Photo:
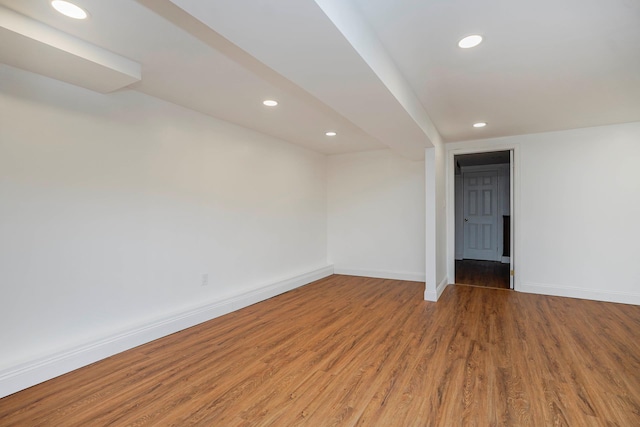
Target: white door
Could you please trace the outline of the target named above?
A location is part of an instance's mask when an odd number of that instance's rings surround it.
[[[494,171],[468,172],[463,174],[464,236],[464,258],[469,259],[498,261],[500,255],[498,251],[498,206],[497,202],[498,188],[498,172]]]

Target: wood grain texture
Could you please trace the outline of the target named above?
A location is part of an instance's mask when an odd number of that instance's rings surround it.
[[[423,283],[341,276],[333,276],[112,357],[0,400],[0,426],[299,426],[640,426],[640,307],[636,306],[542,296],[468,286],[448,286],[438,303],[423,302]]]
[[[510,265],[499,262],[491,261],[469,260],[455,260],[455,280],[456,284],[461,284],[495,288],[506,289],[510,289]]]

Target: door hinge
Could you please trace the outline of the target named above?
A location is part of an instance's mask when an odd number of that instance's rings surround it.
[[[514,276],[515,275],[514,270],[510,270],[510,276]]]

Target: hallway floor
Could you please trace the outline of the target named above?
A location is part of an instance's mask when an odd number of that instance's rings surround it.
[[[470,260],[455,260],[455,284],[464,284],[491,288],[510,289],[509,278],[509,273],[510,265],[492,261]]]

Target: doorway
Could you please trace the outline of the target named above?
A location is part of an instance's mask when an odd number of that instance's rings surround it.
[[[454,155],[455,247],[455,283],[506,289],[512,289],[511,270],[511,250],[512,242],[511,233],[512,211],[512,152],[508,150]]]

